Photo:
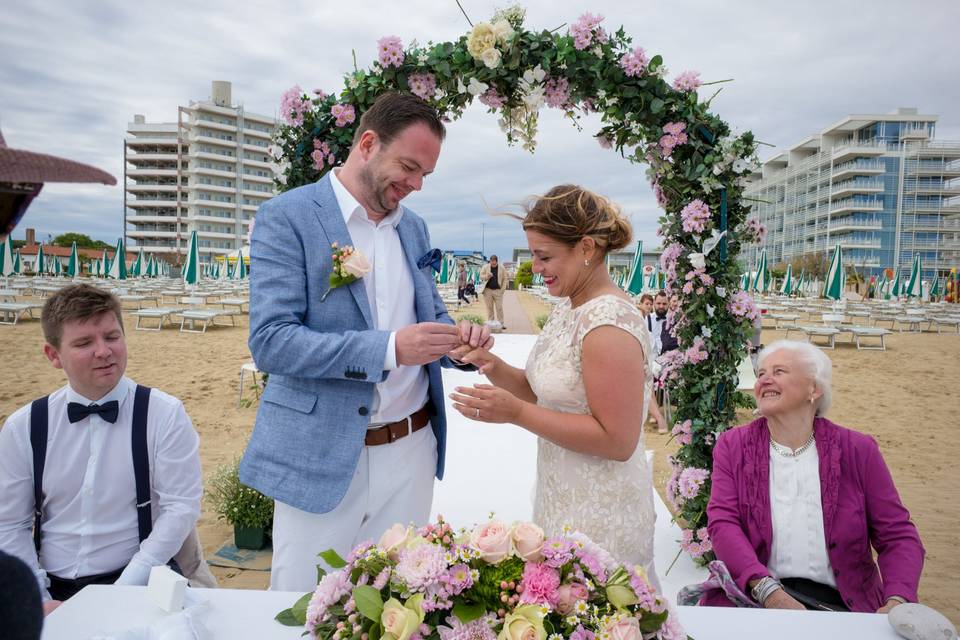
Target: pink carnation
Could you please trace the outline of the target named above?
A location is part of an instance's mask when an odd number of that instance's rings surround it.
[[[295,126],[303,125],[304,115],[310,108],[310,101],[304,98],[302,89],[297,84],[282,94],[280,110],[281,116],[288,125]]]
[[[324,168],[325,163],[332,167],[335,159],[327,143],[318,139],[314,139],[313,145],[315,150],[310,154],[314,163],[314,167],[319,171]]]
[[[711,218],[711,214],[708,206],[702,200],[696,199],[685,206],[681,211],[682,226],[684,231],[688,233],[702,233],[706,228]]]
[[[520,601],[526,604],[538,604],[554,606],[557,599],[557,592],[560,585],[560,579],[559,572],[546,564],[528,562],[525,566],[521,583],[522,590]]]
[[[684,92],[694,91],[701,86],[700,74],[696,71],[685,71],[677,76],[674,80],[673,84],[673,88],[679,91],[686,91]]]
[[[336,126],[343,127],[354,122],[356,118],[355,107],[351,104],[344,104],[336,103],[331,108],[331,114],[336,118]]]
[[[638,77],[644,73],[649,63],[649,59],[645,51],[642,47],[636,47],[634,50],[623,55],[620,61],[620,65],[627,76],[634,77]]]
[[[378,40],[378,58],[381,66],[385,68],[389,66],[400,67],[404,60],[404,55],[401,38],[395,36],[386,36]]]
[[[424,100],[429,100],[433,98],[436,91],[436,79],[434,74],[430,73],[416,73],[409,76],[408,81],[409,87],[411,92]]]
[[[605,18],[602,16],[585,13],[571,26],[569,32],[574,40],[574,45],[576,49],[581,50],[587,49],[595,40],[599,43],[605,43],[609,38],[605,31],[599,27],[600,22]]]

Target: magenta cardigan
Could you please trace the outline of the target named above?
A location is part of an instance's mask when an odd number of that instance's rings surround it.
[[[915,603],[925,553],[916,528],[901,501],[877,444],[872,437],[839,426],[824,418],[815,418],[814,435],[818,454],[825,539],[829,559],[840,594],[851,611],[874,612],[891,596],[897,595]],[[772,541],[772,527],[769,488],[769,434],[764,417],[730,430],[719,436],[713,452],[712,489],[707,511],[709,533],[717,558],[723,561],[740,589],[747,593],[749,580],[771,575],[766,566],[769,561]],[[717,589],[704,595],[699,604],[730,607],[730,601]],[[877,553],[877,562],[872,561],[871,544]]]

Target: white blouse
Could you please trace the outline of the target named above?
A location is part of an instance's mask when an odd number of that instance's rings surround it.
[[[795,457],[785,457],[770,446],[769,485],[773,535],[770,559],[767,567],[776,578],[806,578],[833,587],[837,587],[827,552],[824,529],[819,472],[819,459],[815,442],[806,451]]]

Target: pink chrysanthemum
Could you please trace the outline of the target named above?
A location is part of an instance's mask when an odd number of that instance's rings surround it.
[[[568,109],[572,108],[569,81],[564,77],[548,77],[545,83],[545,101],[548,106],[554,108]]]
[[[326,574],[316,588],[307,608],[306,615],[306,628],[312,635],[315,631],[315,627],[323,620],[328,608],[339,601],[345,596],[351,592],[353,586],[350,581],[349,571],[342,570]]]
[[[687,445],[692,443],[692,420],[689,419],[682,422],[679,422],[675,424],[672,430],[672,434],[680,445]]]
[[[682,227],[685,232],[690,233],[702,233],[706,228],[711,216],[709,207],[701,200],[695,199],[686,205],[681,211]]]
[[[355,107],[351,104],[346,104],[336,103],[331,108],[331,113],[336,119],[335,126],[343,127],[354,122],[356,118]]]
[[[396,36],[386,36],[378,40],[378,60],[383,68],[390,66],[400,67],[404,60],[404,53],[401,39]]]
[[[620,66],[629,77],[638,77],[645,72],[649,63],[649,59],[645,51],[642,47],[636,47],[634,50],[623,55],[620,61]]]
[[[286,123],[292,126],[301,126],[303,123],[304,115],[310,108],[310,101],[304,98],[302,90],[298,84],[282,93],[280,110],[281,116]]]
[[[410,92],[424,100],[428,100],[432,99],[436,91],[436,79],[434,74],[430,73],[416,73],[409,76],[408,81]]]
[[[710,474],[709,470],[693,467],[689,467],[682,470],[679,475],[678,482],[678,495],[685,499],[690,499],[697,496],[702,486]]]
[[[447,564],[445,560],[445,551],[439,546],[431,544],[425,544],[401,552],[399,561],[395,569],[397,577],[412,590],[421,590],[429,585],[436,583],[447,572]]]
[[[677,76],[674,80],[673,84],[673,88],[679,91],[686,91],[684,92],[694,91],[701,86],[700,74],[696,71],[685,71]]]
[[[601,44],[607,42],[609,37],[603,29],[599,25],[604,18],[604,16],[585,13],[570,27],[569,32],[573,38],[575,48],[579,50],[583,50],[587,48],[595,41]]]

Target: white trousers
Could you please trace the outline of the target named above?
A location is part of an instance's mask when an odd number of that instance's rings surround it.
[[[276,500],[273,530],[273,551],[270,590],[307,592],[315,589],[317,582],[317,564],[331,570],[317,555],[321,552],[333,548],[344,559],[358,543],[369,540],[376,543],[384,531],[396,523],[424,525],[430,516],[437,459],[436,440],[430,425],[393,443],[363,448],[353,479],[342,501],[332,511],[322,514],[309,513]]]

